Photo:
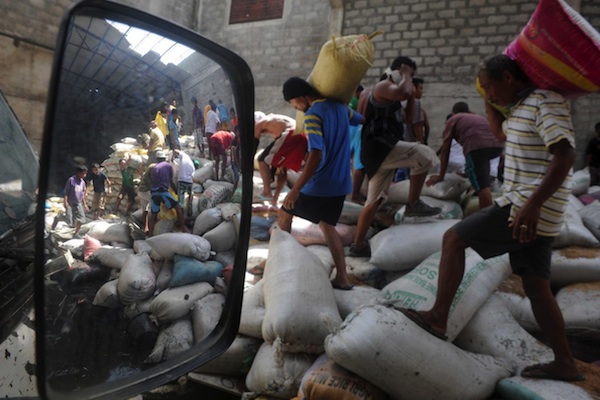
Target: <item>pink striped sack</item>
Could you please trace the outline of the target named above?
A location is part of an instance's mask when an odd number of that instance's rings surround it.
[[[535,12],[521,33],[509,44],[504,53],[517,62],[532,81],[538,88],[553,90],[567,98],[571,98],[596,92],[600,90],[600,34],[580,15],[563,0],[540,0]]]

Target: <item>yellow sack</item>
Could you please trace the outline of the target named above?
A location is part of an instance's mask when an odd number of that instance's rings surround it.
[[[170,208],[172,209],[167,208],[164,203],[160,203],[160,210],[158,214],[158,220],[176,220],[177,218],[177,214],[175,208]],[[178,200],[177,192],[176,194],[171,187],[170,189],[169,187],[169,192],[173,195],[176,200]]]
[[[372,64],[374,56],[374,48],[371,39],[383,32],[377,31],[369,35],[364,34],[358,35],[350,35],[337,38],[333,35],[331,39],[323,45],[312,71],[307,80],[320,94],[327,98],[338,100],[344,103],[349,103],[357,87]]]

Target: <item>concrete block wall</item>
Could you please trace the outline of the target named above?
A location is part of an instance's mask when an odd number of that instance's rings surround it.
[[[481,98],[475,90],[474,81],[480,62],[492,55],[501,53],[526,24],[538,3],[524,0],[406,0],[402,1],[388,0],[355,0],[344,2],[344,34],[354,34],[382,30],[385,34],[374,39],[375,50],[375,62],[363,81],[363,85],[371,85],[377,82],[380,75],[396,56],[401,54],[413,58],[418,65],[417,76],[424,78],[425,82],[422,103],[428,114],[431,126],[430,145],[436,149],[440,146],[446,116],[456,101],[466,101],[474,112],[484,115],[484,106]],[[578,168],[582,167],[585,145],[593,133],[594,117],[600,101],[600,95],[591,95],[572,101],[573,119],[577,135]],[[577,4],[571,3],[596,29],[600,29],[600,7],[592,1],[584,0]]]

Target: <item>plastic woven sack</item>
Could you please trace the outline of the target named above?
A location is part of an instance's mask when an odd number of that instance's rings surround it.
[[[509,44],[504,53],[517,62],[532,81],[538,88],[553,90],[567,98],[571,98],[596,92],[600,90],[600,34],[580,15],[563,0],[541,0],[529,21],[520,34]]]
[[[378,31],[368,35],[364,34],[343,36],[338,38],[334,36],[322,46],[316,62],[307,80],[320,94],[326,97],[348,103],[373,61],[374,55],[374,48],[371,39],[383,32]]]

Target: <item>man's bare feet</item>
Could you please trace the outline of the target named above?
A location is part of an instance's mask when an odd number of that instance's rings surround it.
[[[347,280],[342,282],[337,281],[337,279],[335,279],[331,281],[331,283],[334,289],[346,290],[350,290],[354,288],[354,285],[352,284],[348,281]]]
[[[522,377],[534,379],[545,379],[571,382],[578,381],[582,381],[586,378],[580,373],[575,364],[563,365],[560,364],[556,361],[544,364],[537,364],[525,367],[521,373]]]

